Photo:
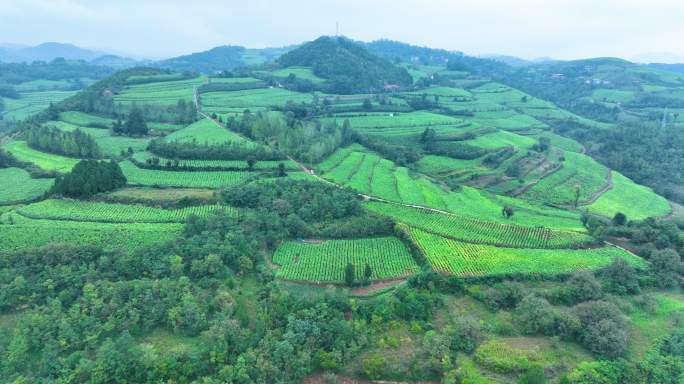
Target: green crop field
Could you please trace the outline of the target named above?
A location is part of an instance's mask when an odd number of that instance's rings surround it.
[[[59,115],[59,120],[75,125],[85,127],[93,125],[111,127],[114,121],[114,120],[109,118],[88,114],[82,112],[76,111],[70,111],[66,112],[61,112]]]
[[[191,102],[193,98],[193,89],[198,86],[206,82],[206,78],[201,76],[196,78],[180,80],[131,85],[126,87],[118,94],[113,97],[114,101],[118,103],[130,104],[135,103],[141,104],[174,105],[181,99],[187,102]]]
[[[481,166],[481,159],[466,160],[447,157],[443,156],[428,155],[422,157],[416,164],[416,169],[420,172],[428,174],[438,174],[462,171],[464,171],[478,168],[487,169]]]
[[[534,274],[547,275],[564,274],[583,269],[595,269],[608,265],[616,258],[622,258],[634,266],[642,268],[646,265],[644,260],[617,247],[609,247],[586,249],[566,249],[562,250],[507,248],[467,243],[446,238],[417,229],[411,229],[410,232],[414,240],[424,253],[430,264],[436,271],[462,276],[479,276],[521,274]]]
[[[332,118],[325,118],[320,120],[325,121],[337,120],[340,124],[343,120],[349,120],[352,128],[357,131],[367,134],[372,135],[392,137],[413,136],[419,135],[428,127],[433,129],[439,134],[446,134],[464,132],[464,129],[469,127],[470,123],[458,118],[421,111],[405,113],[370,112],[360,114],[356,113],[349,113],[339,114]]]
[[[182,223],[189,215],[205,216],[211,212],[219,209],[234,216],[238,213],[231,207],[212,205],[196,206],[177,209],[163,209],[139,205],[117,204],[98,202],[90,202],[74,200],[60,200],[51,199],[24,206],[16,210],[17,214],[33,219],[42,219],[76,221],[87,221],[111,223]]]
[[[459,215],[449,215],[426,210],[376,202],[371,202],[365,205],[370,210],[380,214],[389,216],[397,221],[431,233],[467,242],[486,244],[508,247],[527,248],[564,248],[575,247],[592,241],[591,237],[585,234],[569,231],[557,231],[542,227],[526,227],[480,220]]]
[[[214,168],[218,169],[225,168],[237,168],[247,170],[248,168],[248,163],[244,160],[177,160],[179,167],[209,169]],[[300,170],[299,166],[294,162],[290,160],[258,161],[253,165],[253,170],[270,170],[277,169],[280,163],[284,164],[286,170]],[[174,160],[160,157],[148,152],[137,152],[132,156],[134,160],[144,163],[149,159],[156,158],[160,159],[160,165],[164,166],[169,162],[174,162]]]
[[[60,221],[50,220],[33,220],[25,219],[12,224],[0,224],[0,249],[7,251],[41,246],[51,243],[66,243],[74,245],[91,245],[100,246],[106,249],[122,249],[130,252],[155,243],[169,241],[175,238],[182,228],[182,224],[172,223],[157,224],[139,223],[112,224],[93,222]]]
[[[38,92],[30,92],[20,93],[20,98],[17,99],[3,98],[5,105],[5,109],[0,113],[5,120],[21,120],[26,118],[47,108],[50,103],[56,103],[76,93],[75,91],[40,91]]]
[[[184,128],[174,132],[165,137],[166,141],[171,142],[194,143],[202,145],[218,145],[231,142],[249,146],[256,145],[252,142],[225,128],[221,127],[211,120],[205,118],[194,123]]]
[[[345,266],[349,263],[354,265],[357,279],[362,279],[366,263],[372,268],[371,280],[398,278],[407,276],[417,272],[419,268],[405,247],[399,239],[390,237],[382,238],[357,239],[353,240],[326,240],[321,243],[307,243],[291,241],[283,244],[274,253],[273,262],[281,266],[276,273],[278,277],[289,280],[321,282],[343,282]]]
[[[248,109],[252,110],[256,107],[273,107],[284,106],[289,100],[296,103],[307,102],[311,102],[313,98],[311,94],[299,93],[280,88],[263,88],[235,91],[226,91],[202,93],[201,100],[202,110],[206,112],[228,112],[232,108]]]
[[[511,146],[518,148],[523,150],[537,143],[537,141],[529,137],[516,134],[511,132],[503,131],[497,131],[495,132],[486,134],[479,136],[475,139],[463,141],[463,143],[477,147],[490,149]]]
[[[10,204],[32,200],[42,196],[46,191],[50,189],[55,180],[49,178],[33,179],[27,171],[19,168],[0,168],[0,179],[2,182],[2,188],[0,188],[0,204]]]
[[[75,159],[53,154],[38,151],[29,147],[25,141],[15,141],[9,143],[4,146],[5,150],[10,153],[20,161],[30,163],[46,171],[67,172],[71,170],[71,168],[79,162],[79,159]]]
[[[537,184],[524,193],[523,197],[533,200],[551,203],[562,204],[567,204],[574,201],[576,188],[579,187],[579,202],[589,199],[595,193],[600,191],[607,183],[608,170],[590,157],[579,153],[571,152],[564,152],[565,160],[558,171],[544,178]]]
[[[612,179],[613,187],[601,196],[592,204],[586,207],[590,212],[612,218],[616,213],[620,212],[624,214],[631,220],[642,220],[649,217],[655,217],[668,215],[671,211],[670,205],[666,199],[653,192],[650,188],[636,184],[631,180],[617,172],[612,172]]]
[[[120,164],[122,170],[128,181],[128,185],[151,186],[184,187],[193,188],[220,188],[227,187],[239,184],[245,181],[255,174],[239,171],[234,172],[230,171],[208,172],[203,171],[193,172],[183,172],[151,170],[139,168],[129,161],[125,161]]]

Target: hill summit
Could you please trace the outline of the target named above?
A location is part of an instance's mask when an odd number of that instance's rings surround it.
[[[328,80],[330,89],[338,93],[360,93],[379,90],[386,86],[406,86],[411,84],[412,80],[408,72],[403,68],[394,65],[388,60],[371,53],[361,45],[343,37],[333,37],[323,36],[285,54],[278,59],[277,63],[284,67],[300,66],[311,67],[315,75]]]

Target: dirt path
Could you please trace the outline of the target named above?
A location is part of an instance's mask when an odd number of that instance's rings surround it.
[[[583,205],[581,206],[593,204],[597,199],[609,190],[613,188],[612,173],[611,169],[608,172],[607,181],[606,185],[600,190],[596,192],[589,197],[589,199],[582,201],[580,201],[578,205]]]

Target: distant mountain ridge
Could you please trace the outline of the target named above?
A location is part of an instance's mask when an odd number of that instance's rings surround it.
[[[12,45],[8,44],[0,47],[0,61],[5,62],[23,62],[44,61],[50,61],[59,57],[69,60],[81,60],[90,61],[108,53],[82,48],[72,44],[52,42],[47,42],[31,47]]]

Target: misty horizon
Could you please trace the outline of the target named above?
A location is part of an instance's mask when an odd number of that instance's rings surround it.
[[[234,45],[260,49],[300,44],[324,35],[335,35],[339,24],[339,34],[358,41],[393,40],[414,45],[462,52],[472,56],[495,55],[513,56],[528,60],[543,58],[570,60],[598,57],[616,57],[639,62],[684,62],[684,50],[672,51],[678,36],[684,35],[684,10],[671,0],[659,0],[645,4],[610,1],[598,4],[588,1],[561,1],[543,2],[534,0],[512,3],[490,0],[477,3],[438,0],[427,4],[409,0],[389,3],[383,0],[367,4],[358,0],[343,2],[327,1],[311,4],[299,0],[285,4],[273,4],[260,0],[245,4],[207,0],[191,4],[179,1],[160,2],[156,0],[144,2],[125,1],[109,4],[85,0],[30,0],[19,3],[1,0],[0,15],[5,22],[0,27],[3,43],[33,46],[46,42],[58,42],[134,58],[160,59],[204,51],[221,45]],[[28,23],[32,28],[28,31],[24,28]]]

